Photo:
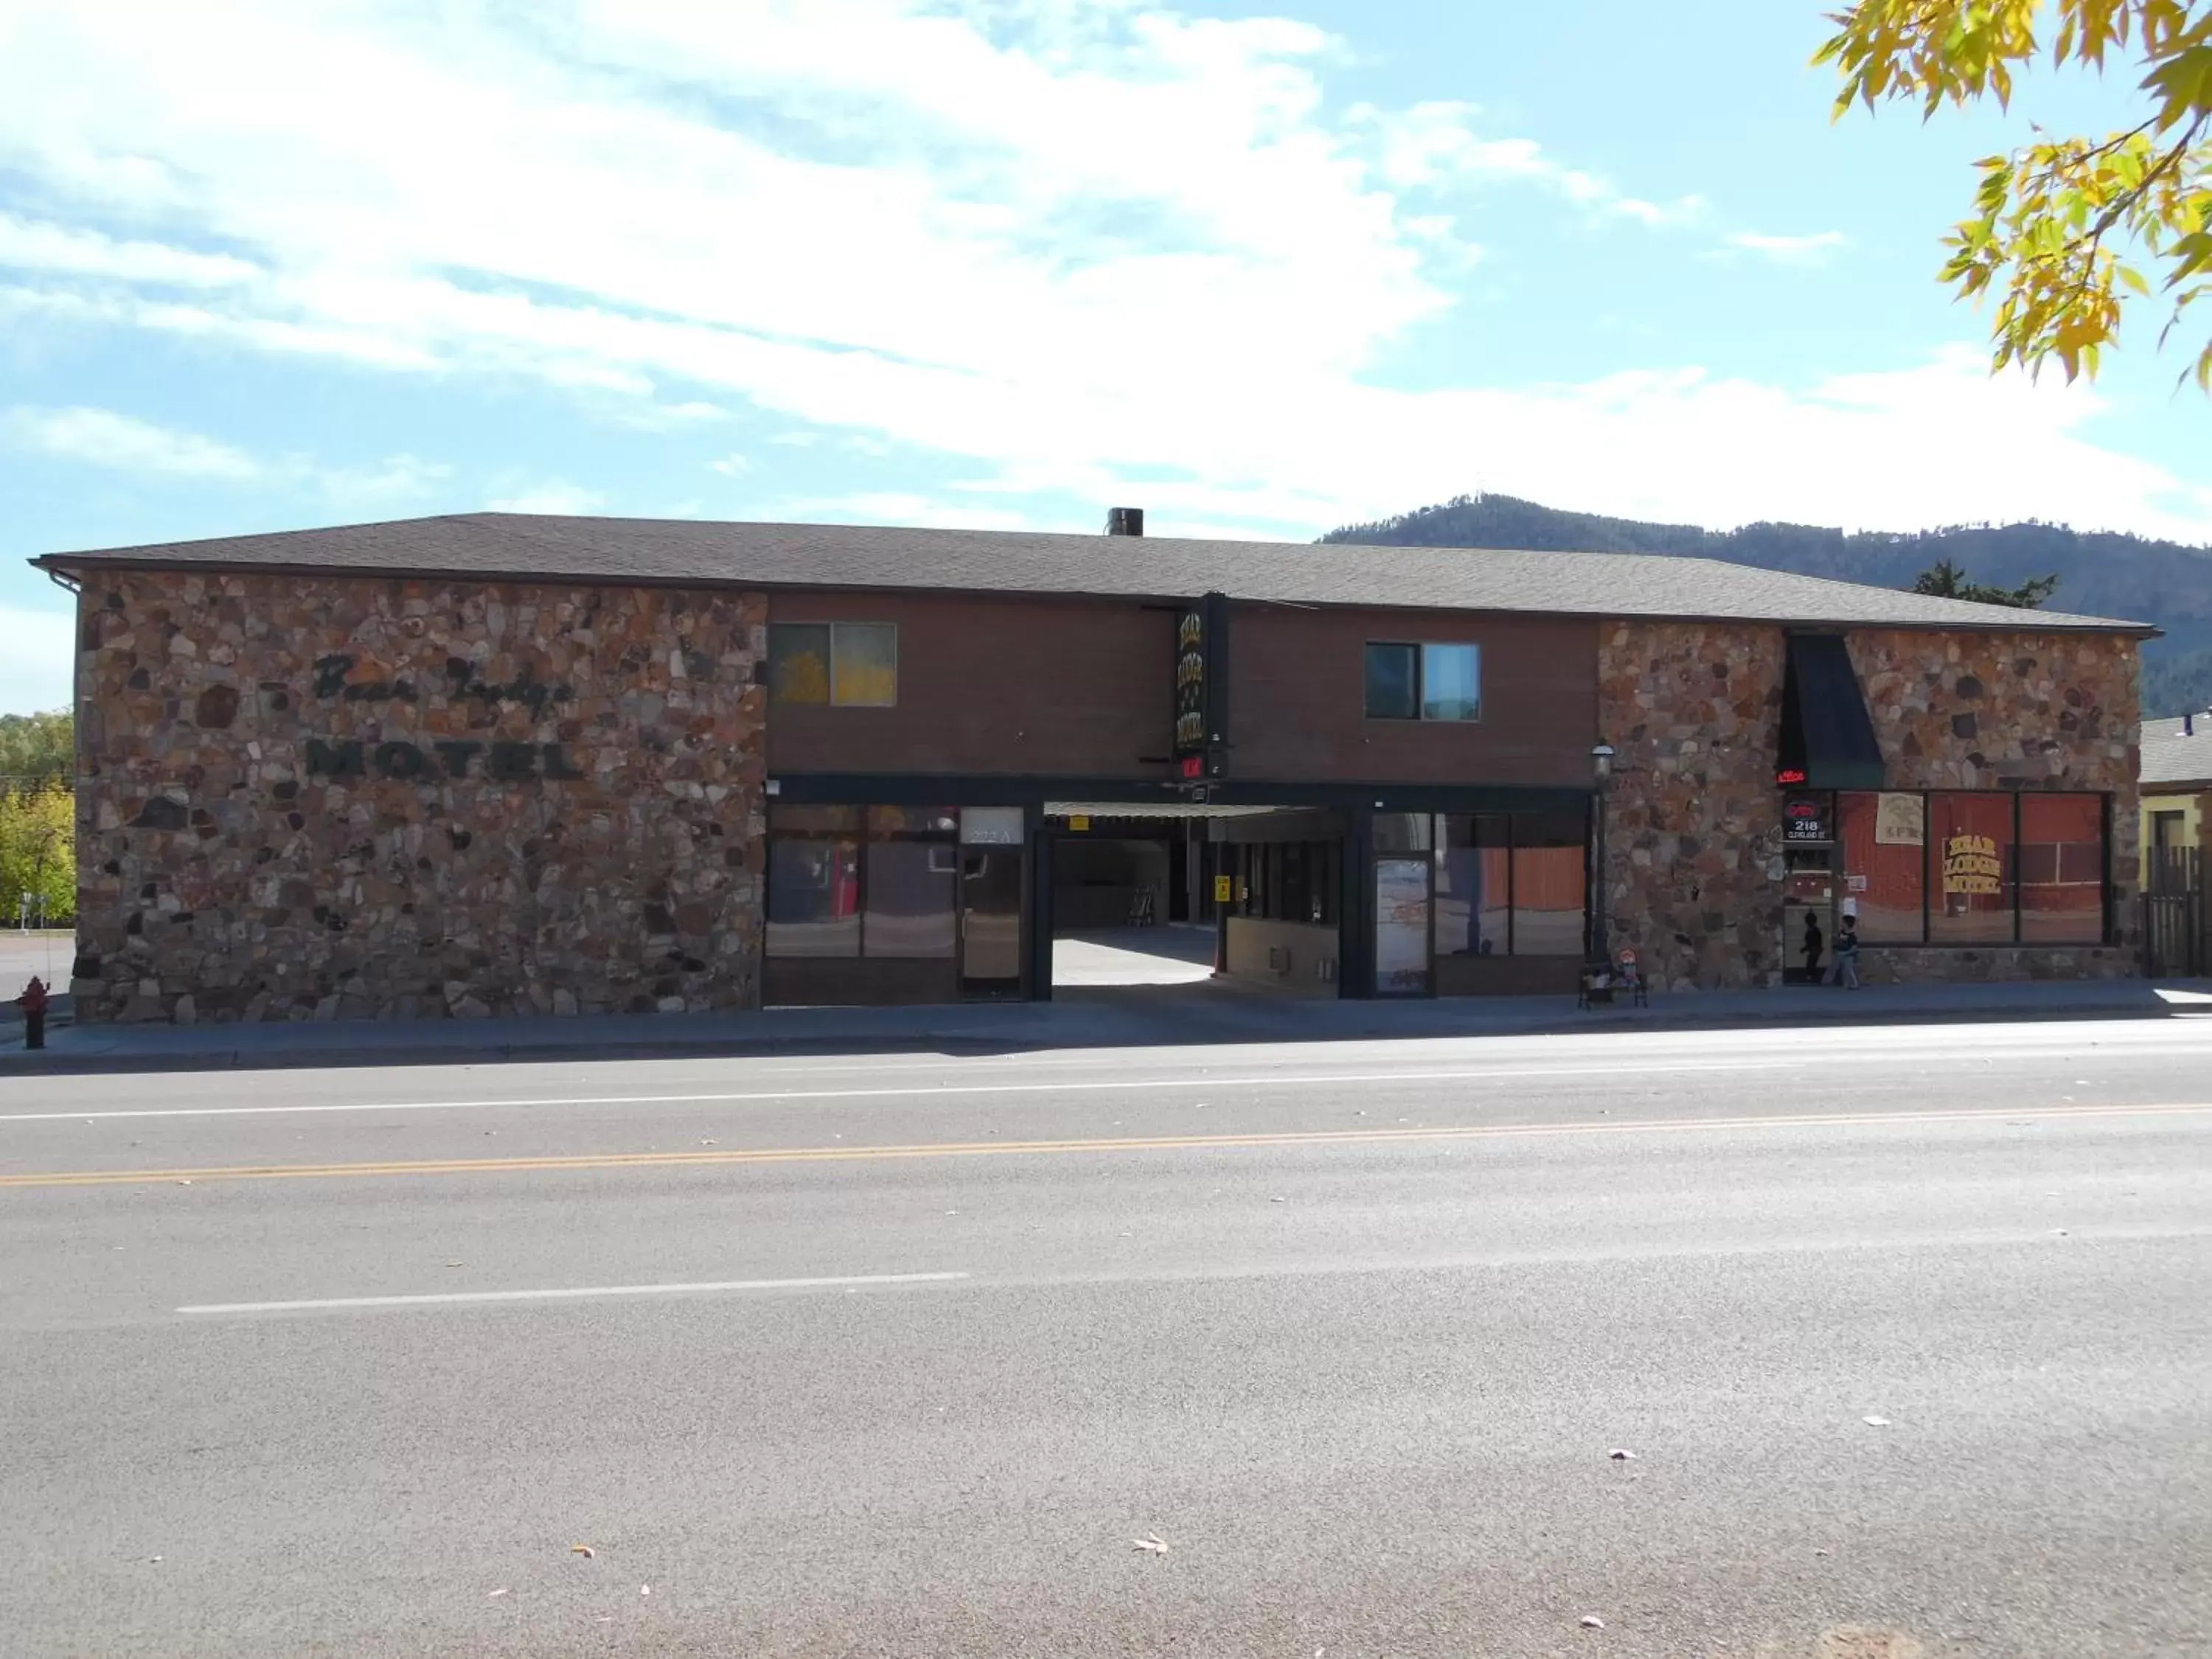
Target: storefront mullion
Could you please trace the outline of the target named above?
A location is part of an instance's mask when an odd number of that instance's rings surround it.
[[[1516,954],[1514,935],[1516,922],[1516,904],[1513,890],[1515,823],[1512,815],[1504,815],[1504,901],[1506,949],[1509,955]]]
[[[2012,902],[2012,941],[2016,944],[2023,939],[2023,891],[2026,872],[2026,851],[2023,842],[2023,797],[2016,791],[2012,797],[2011,855],[2009,860]]]
[[[1925,827],[1929,821],[1929,792],[1917,792],[1923,833],[1920,849],[1921,926],[1917,943],[1925,945],[1931,937],[1934,881],[1929,866],[1930,843]]]

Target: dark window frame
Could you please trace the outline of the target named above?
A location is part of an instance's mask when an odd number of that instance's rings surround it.
[[[2112,836],[2115,800],[2112,792],[2080,789],[1933,789],[1829,790],[1831,822],[1838,832],[1827,844],[1836,848],[1838,874],[1847,881],[1850,872],[1843,866],[1844,845],[1839,834],[1844,796],[1913,795],[1921,799],[1921,936],[1912,941],[1867,941],[1869,947],[1878,949],[1960,951],[1979,949],[2109,949],[2115,945],[2116,896]],[[2024,802],[2032,798],[2093,798],[2100,803],[2101,898],[2099,936],[2094,939],[2027,941],[2024,937],[2024,885],[2021,878]],[[1936,941],[1932,937],[1933,897],[1941,878],[1936,838],[1930,829],[1934,799],[1951,795],[2002,795],[2011,801],[2011,838],[2007,859],[2012,922],[2010,939],[2004,941]]]
[[[2021,944],[2020,863],[2021,791],[1992,789],[1923,790],[1923,910],[1928,917],[1921,944],[1935,949],[2016,948]],[[1941,859],[1936,851],[1937,839],[1932,833],[1932,807],[1936,798],[1948,796],[2008,796],[2011,803],[2004,878],[2010,895],[2010,937],[2003,941],[1933,939],[1933,901],[1940,878]]]
[[[763,850],[762,956],[764,960],[816,960],[860,961],[865,957],[866,829],[849,830],[812,827],[768,836]],[[854,948],[849,954],[841,951],[811,952],[778,950],[774,900],[778,889],[775,878],[777,846],[850,847],[854,899],[852,913]]]
[[[1483,651],[1480,641],[1382,639],[1365,641],[1363,650],[1363,713],[1365,719],[1399,724],[1466,726],[1483,723]],[[1474,668],[1474,712],[1467,716],[1431,716],[1426,711],[1429,700],[1427,652],[1432,649],[1465,650],[1473,653]],[[1376,713],[1370,694],[1372,653],[1379,650],[1411,652],[1412,655],[1413,714]]]
[[[2109,792],[2075,790],[2014,790],[2013,877],[2015,945],[2049,949],[2100,948],[2113,943],[2113,854],[2112,838],[2112,797]],[[2100,802],[2099,826],[2100,907],[2099,936],[2094,940],[2087,939],[2027,940],[2025,936],[2026,883],[2022,878],[2026,803],[2032,799],[2076,799],[2087,797]],[[2054,862],[2054,874],[2063,873],[2063,861]]]
[[[845,961],[942,961],[945,957],[872,953],[868,949],[868,921],[872,883],[868,850],[873,843],[910,842],[952,848],[951,876],[956,918],[959,899],[958,877],[959,813],[957,808],[920,809],[850,803],[832,803],[790,808],[771,802],[764,842],[764,864],[771,862],[778,843],[849,843],[854,846],[854,918],[859,923],[857,948],[851,956],[826,956],[812,959]],[[771,951],[774,883],[764,879],[762,890],[763,957],[791,960],[803,957]],[[940,812],[951,820],[951,827],[916,828],[905,820],[893,826],[888,815],[896,813],[908,821],[917,812]],[[828,820],[833,812],[857,815],[850,827],[836,826]],[[798,824],[776,824],[780,811],[801,820]],[[816,823],[804,821],[809,813],[821,815]]]
[[[1565,812],[1509,811],[1449,811],[1435,814],[1438,819],[1496,820],[1504,823],[1504,840],[1496,842],[1470,842],[1466,849],[1477,852],[1492,849],[1504,852],[1504,938],[1502,947],[1489,953],[1493,957],[1557,961],[1567,959],[1559,953],[1524,952],[1520,949],[1520,854],[1575,845],[1570,842],[1523,840],[1523,827],[1540,820],[1571,817]],[[1579,955],[1587,957],[1590,943],[1592,908],[1598,888],[1591,872],[1595,850],[1591,825],[1591,809],[1585,805],[1579,845],[1583,858],[1583,943]],[[1431,878],[1431,961],[1482,957],[1480,950],[1440,953],[1435,947],[1439,907],[1435,901],[1435,875]],[[1446,856],[1454,848],[1448,826],[1431,830],[1433,870],[1441,872]],[[1475,938],[1480,939],[1480,917],[1471,919]]]
[[[769,623],[768,662],[769,701],[774,706],[838,708],[890,708],[898,707],[902,651],[899,623],[857,618],[830,620],[790,617]],[[843,630],[861,629],[888,631],[891,640],[891,696],[886,702],[842,700],[838,696],[838,635]],[[778,696],[772,669],[775,659],[775,636],[781,630],[799,629],[826,630],[829,642],[825,664],[825,697],[821,701],[792,699]]]

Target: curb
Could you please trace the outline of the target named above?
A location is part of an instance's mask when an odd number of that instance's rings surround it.
[[[15,1034],[0,1036],[0,1076],[335,1068],[598,1060],[601,1061],[927,1053],[959,1054],[1127,1047],[1126,1041],[1046,1040],[1042,1034],[899,1035],[888,1036],[744,1036],[686,1041],[678,1037],[474,1044],[364,1043],[326,1048],[268,1051],[246,1047],[168,1053],[21,1052]],[[1273,1032],[1164,1035],[1155,1047],[1203,1047],[1239,1043],[1570,1036],[1595,1031],[1663,1030],[1711,1031],[1750,1027],[1817,1029],[1858,1026],[2051,1023],[2092,1018],[2118,1020],[2212,1018],[2212,1006],[2201,1012],[2177,1006],[2091,1003],[2013,1008],[1911,1009],[1818,1013],[1804,1006],[1725,1013],[1617,1010],[1459,1030],[1369,1028],[1306,1036]]]

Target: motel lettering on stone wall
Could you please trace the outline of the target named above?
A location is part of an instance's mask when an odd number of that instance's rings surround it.
[[[1659,990],[1775,987],[1806,976],[1802,935],[1855,915],[1870,982],[2123,975],[2137,971],[2136,623],[1992,607],[1667,556],[1232,543],[1146,538],[1135,510],[1116,509],[1107,536],[473,515],[50,556],[34,562],[78,592],[79,933],[72,988],[84,1020],[244,1020],[704,1010],[1050,996],[1054,935],[1137,920],[1215,927],[1220,972],[1304,996],[1528,995],[1571,990],[1585,962],[1629,947]]]

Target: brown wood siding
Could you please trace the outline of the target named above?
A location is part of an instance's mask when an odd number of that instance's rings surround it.
[[[775,704],[769,708],[769,763],[772,771],[1058,775],[1161,779],[1171,738],[1174,615],[1131,602],[1042,599],[1025,596],[777,592],[769,597],[769,622],[889,622],[899,626],[898,702],[890,708]]]
[[[1492,613],[1318,611],[1239,604],[1231,619],[1232,776],[1238,778],[1588,787],[1591,781],[1589,750],[1597,738],[1597,623],[1589,620],[1518,617]],[[1370,641],[1473,642],[1481,647],[1482,719],[1469,723],[1369,720],[1364,714],[1364,646]]]

